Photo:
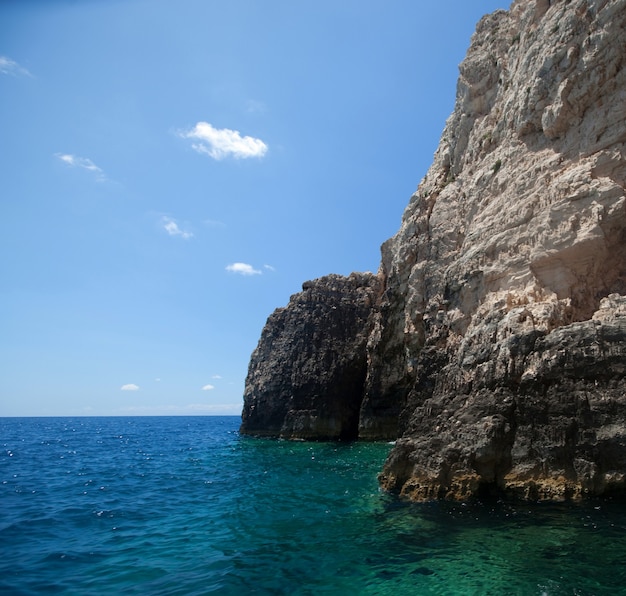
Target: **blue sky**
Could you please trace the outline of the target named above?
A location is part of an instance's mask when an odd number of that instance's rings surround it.
[[[327,274],[378,270],[380,244],[398,230],[404,207],[431,163],[443,126],[453,107],[458,70],[478,18],[510,2],[493,0],[375,0],[177,0],[3,0],[0,4],[0,203],[2,211],[0,309],[0,416],[69,415],[240,414],[247,364],[269,314],[301,289],[302,282]]]

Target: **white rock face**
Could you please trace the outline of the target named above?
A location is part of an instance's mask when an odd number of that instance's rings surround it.
[[[407,207],[398,233],[383,246],[381,272],[387,286],[377,330],[370,340],[370,370],[366,401],[374,404],[390,393],[407,394],[402,423],[407,433],[405,442],[396,449],[383,475],[383,484],[418,499],[447,495],[463,499],[488,483],[538,497],[603,491],[601,482],[583,484],[571,460],[592,457],[577,451],[578,439],[569,439],[570,460],[537,467],[529,463],[528,449],[524,452],[525,480],[518,480],[514,452],[528,437],[517,436],[528,421],[519,418],[527,382],[535,382],[529,393],[535,396],[547,373],[558,396],[558,376],[548,362],[561,362],[551,350],[576,350],[600,321],[625,321],[620,295],[626,294],[626,0],[516,0],[508,11],[499,11],[480,20],[460,72],[455,110],[447,123],[433,163]],[[509,430],[495,466],[477,465],[477,450],[466,445],[446,465],[433,463],[442,455],[431,445],[448,441],[428,428],[442,427],[436,415],[424,415],[425,403],[437,414],[461,393],[470,401],[480,387],[494,391],[505,388],[512,405],[505,417]],[[610,398],[624,401],[624,382],[616,368],[610,382],[620,385]],[[562,488],[528,493],[530,483],[555,483]],[[571,346],[557,331],[568,327],[579,338]],[[519,354],[510,355],[512,345],[523,340],[528,344]],[[591,371],[578,390],[591,392]],[[480,436],[479,424],[469,415],[469,429]],[[570,327],[589,320],[587,327]],[[562,391],[573,389],[564,380]],[[626,357],[625,349],[611,345]]]
[[[626,175],[626,79],[624,37],[625,1],[536,2],[526,0],[515,2],[509,12],[500,11],[481,20],[466,59],[461,65],[456,108],[447,124],[433,164],[407,208],[400,231],[383,250],[383,269],[390,278],[403,280],[407,286],[411,317],[438,309],[445,293],[461,293],[448,310],[460,310],[452,315],[467,323],[480,304],[500,292],[514,293],[516,301],[570,300],[575,321],[589,318],[602,297],[614,291],[625,292],[626,246],[623,235],[626,206],[624,190]],[[467,279],[481,276],[475,288],[467,288]]]

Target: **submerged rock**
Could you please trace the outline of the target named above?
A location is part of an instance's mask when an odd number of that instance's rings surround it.
[[[326,283],[319,280],[270,317],[252,361],[246,387],[242,431],[302,438],[399,438],[380,476],[381,486],[415,500],[465,499],[487,493],[531,499],[562,500],[601,495],[626,497],[626,0],[516,0],[508,11],[498,11],[480,20],[460,72],[455,109],[447,123],[433,163],[405,211],[399,232],[383,245],[381,268],[356,295],[345,282],[337,320],[305,304]],[[338,319],[348,326],[337,332]]]

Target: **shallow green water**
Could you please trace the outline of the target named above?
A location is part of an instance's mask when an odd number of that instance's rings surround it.
[[[244,438],[237,435],[238,418],[199,418],[0,419],[0,593],[135,594],[495,594],[626,594],[626,506],[594,503],[586,506],[512,506],[499,503],[466,505],[411,505],[379,492],[375,478],[390,448],[388,444],[314,444]]]

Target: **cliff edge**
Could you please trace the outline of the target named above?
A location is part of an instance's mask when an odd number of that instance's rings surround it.
[[[576,499],[597,495],[626,495],[626,0],[517,0],[508,11],[498,11],[481,19],[460,69],[455,110],[447,122],[434,161],[404,213],[400,231],[383,245],[380,270],[354,296],[354,282],[338,284],[347,328],[337,334],[334,319],[299,306],[318,281],[270,317],[251,362],[246,388],[242,433],[275,434],[293,438],[399,438],[380,476],[381,486],[415,500],[464,499],[483,494],[500,494],[536,500]],[[349,409],[349,431],[329,432],[328,413]],[[323,402],[305,422],[290,423],[296,413]],[[263,425],[261,418],[283,421]],[[268,336],[281,345],[276,352]]]

